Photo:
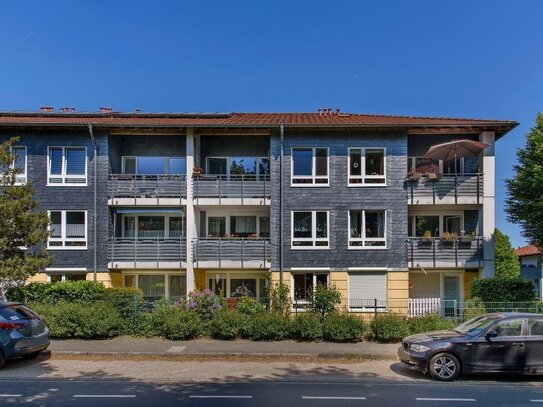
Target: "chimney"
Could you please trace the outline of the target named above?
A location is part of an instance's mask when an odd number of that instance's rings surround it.
[[[100,107],[99,110],[101,113],[108,113],[112,112],[112,108],[110,107]]]
[[[140,108],[136,108],[135,111],[135,113],[141,113],[141,109]]]
[[[41,112],[50,112],[54,111],[54,107],[50,106],[41,106],[40,109]]]
[[[334,109],[336,110],[335,113],[337,115],[341,114],[340,113],[340,109],[338,108]]]

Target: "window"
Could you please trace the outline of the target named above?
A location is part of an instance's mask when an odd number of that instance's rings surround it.
[[[165,297],[177,300],[185,297],[186,293],[186,277],[184,274],[172,273],[168,273],[164,274],[124,274],[124,287],[138,288],[141,289],[145,300],[152,301]]]
[[[57,248],[70,249],[86,249],[87,243],[87,216],[86,211],[50,211],[50,236],[48,242],[48,248],[52,249]]]
[[[442,236],[445,232],[457,237],[461,237],[465,233],[477,232],[474,230],[464,230],[464,215],[460,213],[457,214],[443,215],[412,215],[408,217],[408,236],[413,237],[420,237],[429,238]]]
[[[141,239],[178,238],[183,238],[186,234],[186,221],[185,217],[177,215],[142,215],[123,215],[122,220],[122,237],[127,238],[132,238],[136,237]]]
[[[386,248],[386,213],[382,210],[351,210],[349,213],[349,248],[377,247]]]
[[[528,322],[530,329],[530,335],[533,336],[543,336],[543,319],[529,319]]]
[[[208,217],[208,236],[218,238],[226,236],[226,217]]]
[[[143,291],[143,297],[148,300],[152,300],[160,298],[165,297],[166,293],[165,280],[165,275],[138,275],[138,288]]]
[[[11,151],[14,159],[13,164],[13,169],[18,170],[18,174],[16,174],[15,183],[18,184],[22,184],[26,183],[27,179],[27,160],[26,147],[14,146]]]
[[[386,183],[386,154],[384,148],[349,148],[349,186],[364,185],[382,185]]]
[[[307,273],[301,274],[296,273],[292,275],[294,291],[293,289],[293,299],[295,303],[304,303],[309,300],[312,292],[313,288],[320,284],[327,286],[328,284],[328,274]]]
[[[235,237],[256,237],[257,233],[256,216],[230,216],[230,233]]]
[[[292,169],[291,178],[291,183],[294,185],[316,185],[327,186],[329,182],[328,159],[328,148],[292,148],[292,160],[291,165]]]
[[[494,329],[497,333],[497,337],[522,336],[522,331],[523,319],[514,319],[512,320],[507,320],[500,322],[495,325]]]
[[[149,156],[123,156],[123,173],[126,174],[153,175],[161,175],[165,174],[172,175],[186,175],[186,159],[182,157],[171,157]]]
[[[241,156],[239,157],[207,157],[207,173],[214,175],[269,175],[270,169],[269,159],[262,157],[247,157]]]
[[[387,305],[387,272],[371,271],[360,273],[350,273],[348,279],[348,291],[349,309],[352,311],[357,311],[361,312],[368,311],[374,312],[379,310],[384,311]]]
[[[270,233],[270,220],[269,216],[250,215],[230,215],[218,216],[218,214],[207,216],[207,237],[212,238],[268,238]]]
[[[54,273],[56,274],[48,274],[47,277],[48,282],[52,282],[71,281],[85,281],[86,279],[86,273],[66,273],[58,274]]]
[[[48,185],[74,185],[87,183],[87,152],[85,147],[49,147],[48,158]]]
[[[231,290],[230,297],[236,297],[244,295],[251,297],[257,297],[257,279],[236,279],[232,278],[230,281],[230,286]]]
[[[329,219],[329,212],[321,211],[311,211],[309,212],[292,212],[292,248],[300,249],[303,248],[320,248],[324,249],[329,247],[329,235],[328,231]]]

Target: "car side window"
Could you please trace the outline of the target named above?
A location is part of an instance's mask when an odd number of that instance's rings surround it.
[[[523,319],[515,319],[513,320],[508,320],[497,323],[494,329],[497,333],[497,337],[521,336],[522,332]]]
[[[532,336],[543,336],[543,319],[531,319],[529,320],[530,334]]]

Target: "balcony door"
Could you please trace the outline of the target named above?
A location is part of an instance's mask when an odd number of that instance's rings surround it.
[[[147,239],[154,238],[179,238],[185,236],[185,218],[180,216],[170,215],[148,215],[142,214],[140,215],[124,215],[122,219],[122,237],[129,238]]]
[[[256,176],[269,174],[269,159],[262,157],[207,157],[207,173],[213,175],[254,175]]]

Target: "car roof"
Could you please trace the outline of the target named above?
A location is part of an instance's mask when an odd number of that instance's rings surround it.
[[[18,302],[2,301],[4,302],[0,302],[0,308],[3,308],[15,305],[22,305],[22,304]]]
[[[520,312],[493,312],[495,313],[490,313],[483,315],[487,317],[506,318],[510,318],[529,317],[533,318],[535,317],[539,318],[543,318],[543,314]]]

